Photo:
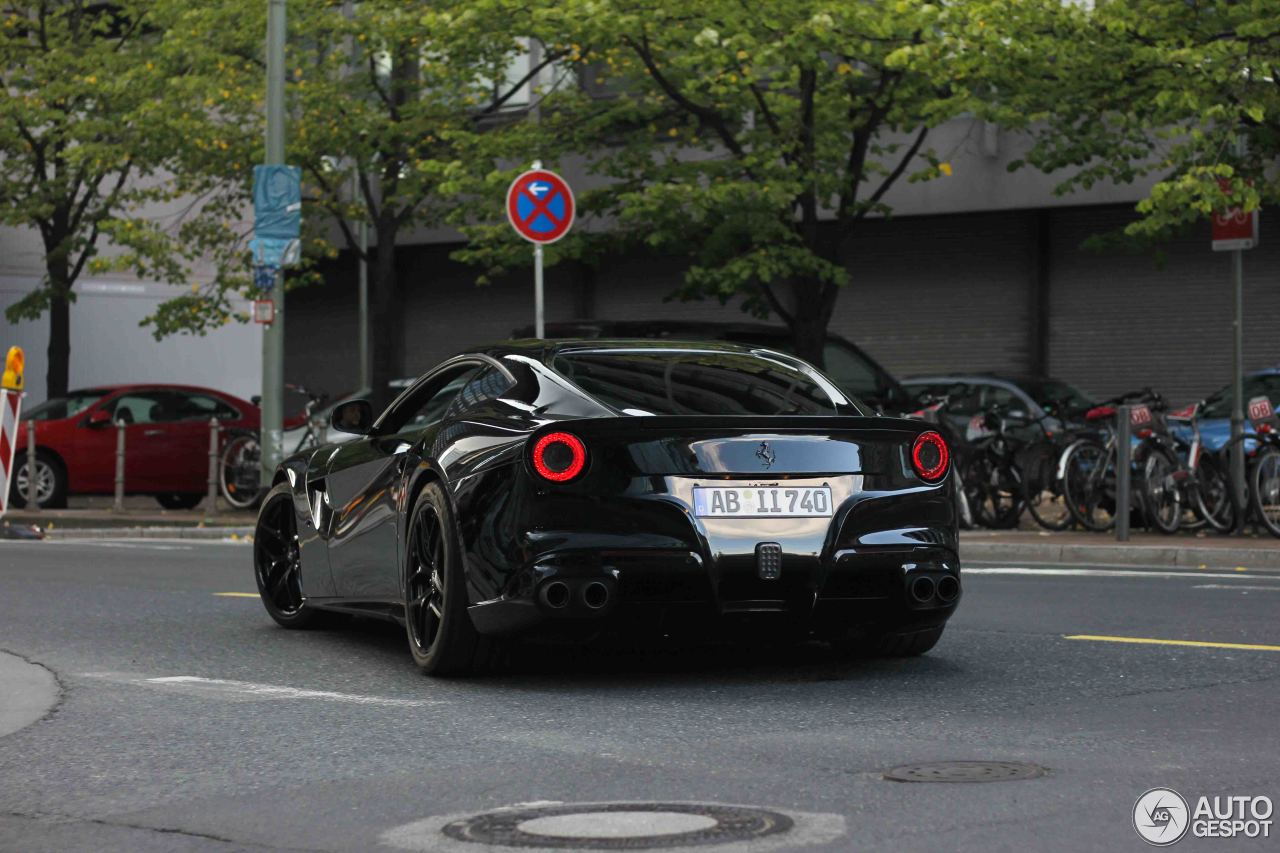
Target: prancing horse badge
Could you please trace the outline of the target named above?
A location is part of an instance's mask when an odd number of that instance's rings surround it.
[[[754,454],[761,460],[763,465],[766,469],[771,467],[774,462],[776,457],[770,446],[767,442],[762,441]]]

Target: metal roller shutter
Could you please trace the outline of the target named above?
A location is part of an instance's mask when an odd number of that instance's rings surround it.
[[[1052,215],[1050,372],[1105,397],[1148,385],[1160,391],[1172,403],[1184,403],[1210,394],[1231,380],[1232,298],[1230,254],[1211,252],[1207,222],[1166,247],[1166,261],[1159,265],[1151,252],[1091,251],[1079,248],[1089,235],[1122,227],[1133,215],[1129,207],[1056,210]],[[1280,359],[1277,331],[1280,326],[1280,245],[1265,242],[1245,254],[1245,369],[1250,370],[1274,364]]]

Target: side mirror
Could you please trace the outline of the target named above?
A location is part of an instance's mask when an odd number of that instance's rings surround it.
[[[91,428],[102,428],[112,425],[112,420],[111,413],[104,409],[94,409],[87,417],[85,421],[85,425]]]
[[[358,435],[367,435],[371,432],[374,420],[372,405],[366,400],[358,399],[345,402],[338,405],[333,409],[330,422],[331,428],[343,432]]]

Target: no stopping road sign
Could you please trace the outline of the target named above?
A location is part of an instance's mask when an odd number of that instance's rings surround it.
[[[544,244],[555,242],[564,236],[572,225],[575,213],[575,201],[570,187],[558,174],[547,170],[535,169],[520,174],[512,183],[508,191],[506,204],[509,221],[520,236],[533,243]]]

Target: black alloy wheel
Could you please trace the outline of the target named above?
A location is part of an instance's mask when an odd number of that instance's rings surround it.
[[[460,675],[494,666],[500,654],[500,646],[494,639],[482,636],[476,631],[468,613],[460,544],[453,516],[444,488],[436,481],[423,487],[413,507],[406,544],[404,583],[404,611],[407,639],[415,664],[425,673],[437,676]]]
[[[301,554],[292,494],[287,484],[280,484],[271,490],[264,501],[258,517],[253,547],[254,551],[255,578],[264,606],[273,619],[283,627],[300,628],[313,624],[317,613],[307,606],[301,583]]]
[[[409,639],[417,655],[428,655],[439,636],[444,617],[444,582],[442,571],[445,567],[444,539],[441,519],[429,501],[422,501],[415,514],[406,583],[406,617]]]

